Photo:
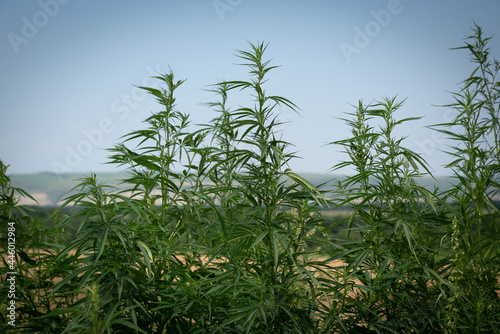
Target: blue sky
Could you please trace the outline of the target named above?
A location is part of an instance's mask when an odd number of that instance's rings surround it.
[[[473,1],[414,1],[408,0],[370,1],[326,1],[202,0],[135,1],[129,0],[92,1],[50,0],[30,1],[0,0],[0,159],[10,166],[9,173],[113,171],[115,167],[106,164],[107,149],[117,143],[122,135],[142,127],[141,121],[158,108],[152,99],[136,89],[134,85],[155,85],[152,75],[172,69],[177,78],[188,80],[178,89],[178,109],[191,115],[193,123],[206,123],[216,114],[201,104],[215,100],[214,95],[205,91],[207,86],[221,80],[247,79],[246,69],[235,65],[234,49],[248,49],[248,42],[269,42],[267,53],[273,64],[282,66],[270,73],[267,92],[287,97],[301,108],[301,117],[279,108],[279,119],[290,122],[282,127],[284,139],[291,141],[301,159],[292,160],[294,171],[325,173],[333,165],[344,159],[340,147],[325,145],[330,142],[346,138],[350,132],[339,119],[361,99],[366,103],[397,95],[406,101],[399,113],[400,117],[423,116],[422,120],[400,129],[400,135],[409,135],[405,146],[422,153],[437,175],[444,174],[443,164],[450,159],[439,150],[445,150],[447,141],[424,126],[450,120],[448,109],[435,107],[451,101],[450,91],[457,91],[459,82],[469,75],[473,67],[466,52],[449,50],[462,45],[464,37],[471,34],[474,21],[483,27],[487,36],[499,33],[500,2],[495,0]],[[497,36],[490,45],[494,55],[500,55],[500,40]]]

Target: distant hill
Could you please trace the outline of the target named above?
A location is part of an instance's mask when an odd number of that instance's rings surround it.
[[[71,190],[80,182],[79,179],[90,174],[79,173],[59,174],[44,172],[41,173],[31,174],[15,174],[11,176],[11,180],[14,186],[25,190],[37,200],[39,205],[44,206],[55,206],[64,198],[68,195]],[[123,179],[126,175],[125,171],[116,173],[96,173],[99,180],[108,184],[116,186],[120,183],[119,179]],[[28,199],[24,199],[21,204],[37,204]]]
[[[38,201],[38,205],[45,206],[55,206],[59,204],[79,182],[79,179],[89,175],[82,173],[60,174],[44,172],[33,174],[15,174],[10,177],[14,186],[21,188],[29,193]],[[338,181],[345,178],[343,175],[311,173],[298,173],[303,177],[316,186],[323,184],[326,189],[330,189],[336,185]],[[451,183],[453,179],[452,177],[436,177],[436,181],[427,175],[418,180],[420,184],[430,189],[434,189],[434,185],[438,185],[441,190],[449,189]],[[120,181],[127,176],[127,172],[96,173],[98,178],[101,182],[121,188],[125,185],[120,185]],[[28,199],[23,199],[21,204],[37,204]]]

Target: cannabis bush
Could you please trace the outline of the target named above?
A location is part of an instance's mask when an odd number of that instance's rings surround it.
[[[445,192],[420,186],[419,179],[431,172],[423,157],[404,146],[405,139],[394,136],[396,128],[419,117],[399,118],[405,101],[387,97],[369,106],[360,102],[344,121],[351,130],[351,137],[331,143],[342,147],[348,159],[334,165],[333,170],[349,166],[355,173],[337,182],[335,187],[315,186],[291,170],[289,163],[295,156],[292,144],[282,139],[276,110],[279,105],[298,113],[300,109],[286,97],[269,94],[265,88],[270,73],[278,68],[265,58],[266,43],[249,44],[249,50],[236,50],[237,56],[249,70],[248,79],[223,81],[209,86],[217,101],[205,104],[216,114],[210,123],[192,130],[190,116],[178,110],[174,96],[183,83],[170,72],[157,75],[158,87],[139,87],[156,99],[160,108],[144,120],[145,128],[128,133],[110,151],[109,163],[125,167],[128,173],[120,190],[99,181],[94,173],[82,178],[62,205],[73,210],[67,215],[58,210],[46,220],[35,216],[18,204],[19,196],[31,196],[11,185],[6,166],[0,162],[0,209],[2,232],[7,230],[8,223],[17,225],[16,253],[9,259],[7,249],[2,249],[2,306],[9,300],[5,277],[9,262],[15,261],[17,272],[17,327],[7,324],[6,308],[2,309],[2,330],[48,333],[399,333],[441,333],[500,332],[499,241],[500,211],[495,198],[499,193],[499,83],[495,78],[500,62],[491,59],[481,27],[475,26],[474,33],[460,49],[469,50],[477,67],[448,106],[457,113],[453,121],[432,127],[458,142],[449,152],[455,160],[448,166],[455,176],[454,188]],[[324,208],[349,209],[348,219],[331,222],[320,213]],[[232,106],[234,95],[248,94],[248,106]],[[77,226],[76,233],[61,235],[71,226]],[[339,238],[330,232],[346,229]]]

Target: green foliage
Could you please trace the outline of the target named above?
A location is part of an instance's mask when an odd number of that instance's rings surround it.
[[[348,161],[337,164],[334,169],[351,166],[358,172],[338,184],[341,203],[351,206],[350,231],[358,231],[363,236],[362,240],[345,244],[345,249],[341,250],[340,258],[348,264],[346,268],[340,267],[338,275],[344,280],[358,283],[349,287],[350,293],[341,297],[346,311],[337,314],[344,317],[343,321],[346,328],[364,327],[377,331],[420,331],[430,326],[435,316],[428,306],[438,291],[426,285],[430,280],[427,266],[436,271],[435,259],[439,253],[439,238],[437,233],[440,229],[439,218],[435,204],[438,200],[435,195],[417,183],[415,179],[421,177],[420,169],[429,172],[425,161],[415,153],[403,146],[404,138],[395,138],[392,133],[396,126],[418,118],[396,119],[394,114],[402,107],[403,102],[396,102],[396,98],[387,99],[372,106],[366,106],[360,101],[352,120],[344,120],[352,128],[352,137],[335,143],[343,146],[349,157]],[[378,130],[369,124],[371,120],[379,123]]]
[[[61,208],[45,219],[29,213],[28,208],[18,205],[18,197],[30,195],[12,185],[5,166],[0,160],[0,213],[3,232],[12,221],[18,228],[15,259],[18,309],[16,330],[43,333],[394,333],[443,333],[498,332],[500,315],[499,282],[499,235],[500,211],[493,198],[499,193],[499,84],[494,78],[500,67],[498,61],[489,59],[489,48],[479,26],[461,49],[469,50],[478,66],[449,106],[458,113],[452,122],[435,126],[459,144],[449,153],[456,158],[449,166],[455,174],[456,185],[448,191],[428,190],[417,181],[431,172],[423,157],[404,146],[405,139],[394,136],[397,127],[417,117],[398,118],[405,102],[390,97],[371,105],[360,103],[345,121],[353,136],[332,143],[343,147],[348,159],[333,166],[333,170],[350,166],[356,173],[337,182],[336,187],[317,187],[291,170],[292,144],[280,137],[277,105],[299,112],[295,103],[281,96],[268,94],[265,88],[270,73],[278,68],[265,59],[266,44],[249,44],[249,51],[237,50],[237,56],[249,70],[249,79],[218,82],[209,88],[219,100],[206,104],[217,114],[210,123],[191,131],[189,115],[178,111],[174,99],[184,80],[176,80],[172,72],[155,76],[160,87],[139,87],[155,98],[161,108],[146,119],[144,129],[130,132],[111,151],[110,163],[128,168],[120,187],[99,180],[94,174],[80,178]],[[3,249],[1,300],[5,306],[8,293],[5,276],[8,266],[7,249]],[[323,208],[342,208],[345,218],[333,222],[320,214]],[[249,106],[231,107],[234,94],[249,94]],[[2,309],[2,330],[8,331],[6,309]],[[72,235],[62,235],[63,230],[76,229]]]
[[[477,67],[463,83],[460,91],[453,94],[455,102],[444,107],[451,107],[456,113],[452,122],[436,125],[437,129],[457,143],[449,153],[454,159],[448,166],[454,173],[456,180],[454,189],[446,194],[446,198],[453,203],[450,210],[453,217],[453,224],[451,246],[451,269],[448,274],[451,284],[445,294],[447,303],[447,317],[451,328],[448,332],[461,332],[498,331],[499,320],[498,274],[500,270],[500,230],[500,208],[493,198],[500,193],[500,126],[499,122],[500,104],[500,82],[495,80],[500,67],[499,60],[491,59],[487,43],[491,37],[484,37],[481,27],[475,25],[474,34],[466,39],[465,46],[458,48],[468,50]]]

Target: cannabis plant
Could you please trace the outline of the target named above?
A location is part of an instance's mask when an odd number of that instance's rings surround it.
[[[444,195],[452,203],[450,216],[453,220],[451,244],[451,268],[449,272],[450,288],[447,294],[447,322],[448,332],[476,332],[483,331],[498,332],[500,309],[498,293],[498,274],[500,270],[499,254],[500,246],[500,208],[496,199],[500,191],[500,127],[499,119],[500,105],[500,83],[496,78],[500,65],[498,60],[491,57],[488,43],[491,37],[485,37],[481,26],[475,25],[473,29],[474,34],[465,39],[465,45],[456,49],[469,51],[472,60],[477,66],[469,77],[463,81],[461,89],[453,95],[454,102],[444,106],[453,110],[456,114],[451,122],[435,125],[436,130],[448,136],[455,144],[448,153],[454,160],[446,166],[452,170],[455,177],[454,189]]]
[[[338,195],[341,205],[350,205],[349,233],[361,234],[362,240],[351,240],[342,252],[340,257],[347,265],[348,276],[344,268],[340,268],[341,279],[358,282],[356,289],[352,289],[347,297],[345,291],[338,292],[343,300],[342,321],[344,329],[368,328],[377,331],[421,330],[429,325],[435,315],[427,306],[435,292],[426,287],[430,277],[426,266],[434,267],[433,260],[437,253],[439,239],[430,237],[437,228],[437,213],[435,205],[435,194],[420,185],[417,180],[430,172],[427,164],[418,154],[403,146],[404,138],[396,138],[393,133],[396,127],[419,117],[397,119],[395,115],[405,102],[396,102],[396,98],[386,98],[382,101],[366,107],[360,100],[355,112],[350,114],[354,118],[343,120],[351,127],[352,137],[333,143],[342,146],[349,159],[334,166],[334,170],[349,166],[356,172],[339,183]]]

